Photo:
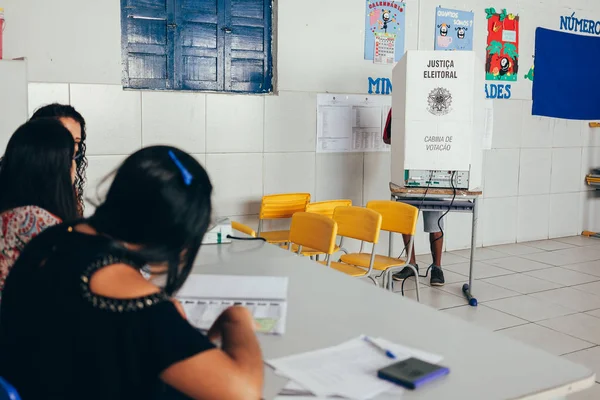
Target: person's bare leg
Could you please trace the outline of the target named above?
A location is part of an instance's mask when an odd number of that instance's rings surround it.
[[[415,265],[416,265],[416,260],[414,244],[413,242],[411,257],[409,261],[410,264]],[[403,239],[405,247],[406,248],[407,248],[410,241],[411,237],[410,235],[403,235]]]
[[[434,233],[430,233],[430,245],[433,262],[433,265],[440,267],[442,266],[443,239],[442,232],[436,232]]]

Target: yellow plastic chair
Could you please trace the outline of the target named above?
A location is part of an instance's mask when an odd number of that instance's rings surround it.
[[[392,277],[393,273],[407,266],[411,268],[417,277],[418,273],[416,269],[413,265],[407,264],[411,257],[419,210],[415,207],[404,203],[392,201],[372,201],[367,204],[367,208],[376,212],[382,216],[382,222],[381,229],[390,233],[390,243],[388,256],[377,255],[372,259],[372,254],[366,253],[345,254],[341,257],[341,261],[345,263],[365,268],[371,265],[374,270],[381,271],[384,278],[384,286],[389,290],[393,290],[393,282]],[[407,256],[406,260],[392,257],[392,235],[395,233],[411,236],[407,251]],[[417,294],[417,300],[420,301],[420,293],[419,280],[415,277]]]
[[[273,219],[288,219],[298,212],[304,212],[310,200],[310,194],[306,193],[292,193],[290,194],[279,194],[263,196],[261,204],[259,219],[258,236],[262,237],[270,243],[279,244],[289,242],[289,230],[271,231],[263,232],[263,221]]]
[[[333,218],[334,211],[337,207],[352,206],[352,200],[331,200],[329,201],[325,201],[319,202],[309,203],[306,208],[306,212],[313,213]]]
[[[376,245],[379,240],[379,236],[382,223],[382,216],[377,212],[368,208],[351,207],[337,207],[334,212],[333,220],[338,224],[338,236],[361,240],[361,248],[364,243],[372,243],[372,252],[369,258],[369,262],[363,267],[349,264],[341,260],[341,262],[329,262],[330,267],[353,277],[367,277],[376,285],[378,285],[377,281],[371,274],[374,266],[374,262],[376,254]]]
[[[306,206],[306,212],[309,213],[318,214],[329,218],[333,218],[334,211],[337,207],[344,206],[352,206],[352,200],[331,200],[329,201],[324,201],[320,202],[310,203]],[[310,257],[317,257],[326,253],[308,247],[304,247],[301,253],[302,255]],[[295,245],[291,248],[293,252],[297,252],[299,246]],[[340,251],[340,247],[336,245],[334,253]]]
[[[313,249],[327,255],[326,263],[329,265],[331,256],[335,251],[338,226],[333,219],[320,215],[311,213],[301,212],[293,215],[292,219],[288,249],[292,251],[293,245],[297,249],[294,253],[302,254],[302,248],[307,247]]]
[[[232,221],[232,228],[237,231],[245,234],[251,237],[256,238],[256,233],[253,229],[246,225],[235,221]]]

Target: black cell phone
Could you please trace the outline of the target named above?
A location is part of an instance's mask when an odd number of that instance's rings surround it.
[[[393,364],[378,371],[378,377],[382,379],[387,380],[409,389],[413,390],[428,382],[445,375],[449,374],[449,369],[441,366],[432,364],[415,358],[409,358],[409,359]]]

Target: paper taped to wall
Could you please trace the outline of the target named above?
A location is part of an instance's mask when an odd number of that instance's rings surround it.
[[[382,137],[386,119],[391,107],[391,98],[383,96],[347,95],[319,94],[317,98],[317,152],[321,153],[334,152],[380,152],[389,151],[390,147],[384,143]]]

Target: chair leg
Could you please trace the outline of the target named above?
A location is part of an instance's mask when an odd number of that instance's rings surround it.
[[[369,275],[367,277],[373,282],[375,286],[379,287],[379,284],[376,279]]]
[[[420,302],[420,291],[419,274],[416,268],[412,265],[407,263],[406,265],[412,269],[415,277],[416,293],[417,301]]]

